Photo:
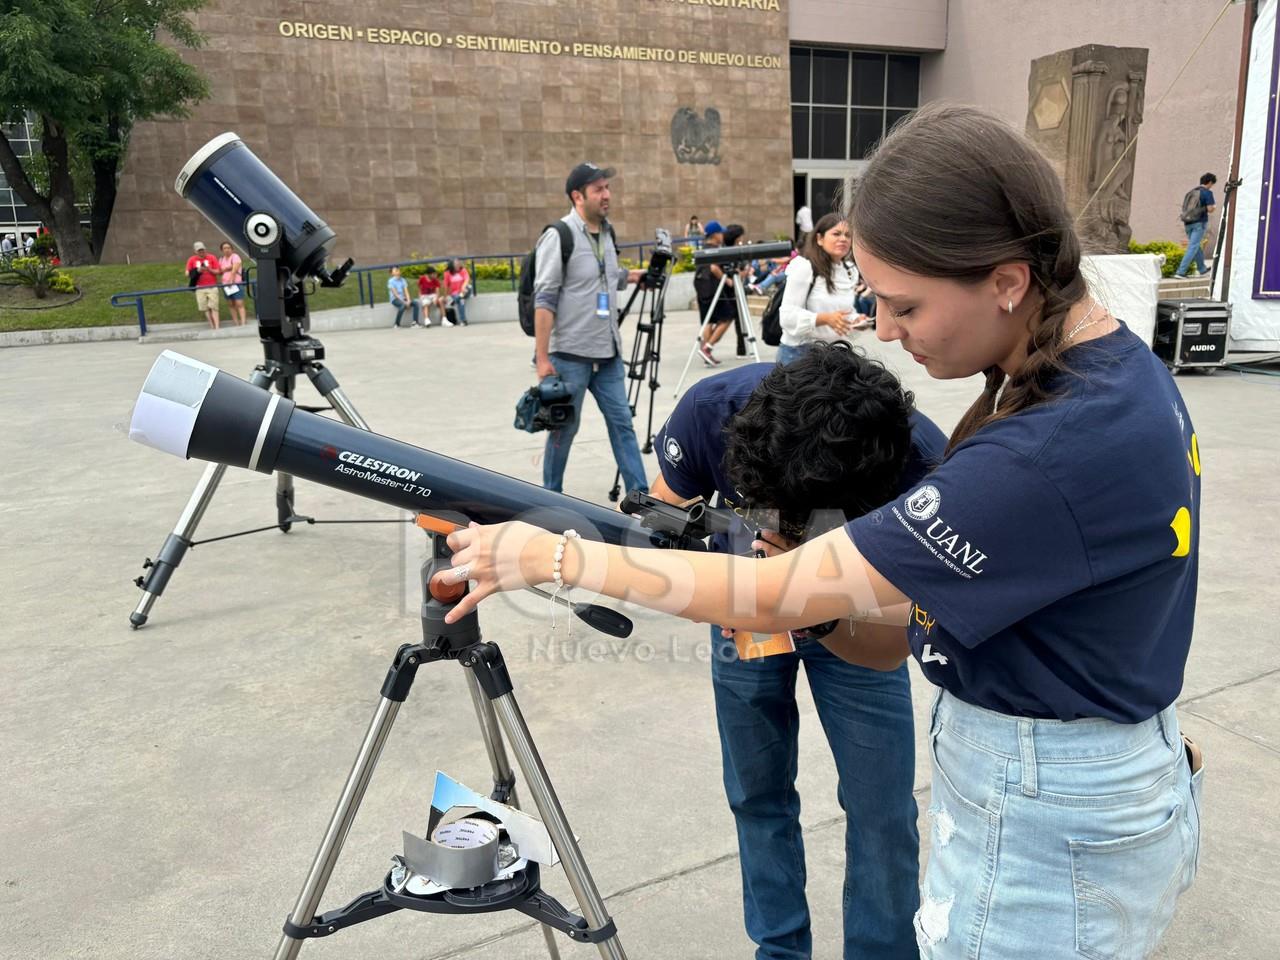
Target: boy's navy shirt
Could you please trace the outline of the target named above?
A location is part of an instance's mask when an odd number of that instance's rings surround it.
[[[1212,190],[1204,186],[1200,186],[1200,200],[1203,210],[1202,214],[1197,222],[1202,223],[1207,223],[1208,219],[1208,207],[1216,205],[1216,201]]]
[[[688,390],[655,438],[662,475],[671,491],[686,499],[701,497],[710,502],[713,494],[718,494],[720,505],[738,512],[742,506],[741,498],[726,474],[724,463],[726,446],[724,430],[730,419],[742,410],[761,381],[776,365],[772,363],[756,363],[742,366],[699,381]],[[933,466],[941,461],[947,440],[934,423],[917,411],[911,415],[912,445],[903,469],[900,488],[903,492],[915,488]],[[744,521],[729,536],[717,535],[712,538],[712,550],[747,555],[756,530]]]
[[[1069,721],[1086,717],[1140,723],[1174,702],[1180,690],[1194,622],[1199,546],[1200,452],[1189,414],[1167,370],[1140,339],[1124,328],[1071,349],[1064,356],[1071,370],[1054,384],[1058,397],[987,426],[958,445],[930,475],[897,500],[845,525],[863,558],[913,602],[907,637],[927,679],[969,703],[1010,715]]]

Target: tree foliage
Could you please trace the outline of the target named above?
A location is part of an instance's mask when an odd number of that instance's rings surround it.
[[[116,182],[132,125],[138,120],[187,116],[191,106],[208,96],[208,85],[197,69],[183,60],[179,49],[198,49],[204,42],[190,18],[207,0],[0,0],[0,122],[13,125],[29,115],[37,116],[42,156],[23,162],[17,158],[6,135],[0,135],[0,166],[11,186],[56,235],[65,262],[85,262],[99,254],[115,196]],[[75,203],[89,205],[94,252],[85,247]]]

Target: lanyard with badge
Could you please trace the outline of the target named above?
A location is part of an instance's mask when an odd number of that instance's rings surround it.
[[[599,268],[600,287],[597,296],[596,316],[598,320],[607,321],[611,320],[611,307],[607,279],[604,242],[604,235],[605,227],[602,222],[600,230],[594,240],[584,224],[583,228]]]

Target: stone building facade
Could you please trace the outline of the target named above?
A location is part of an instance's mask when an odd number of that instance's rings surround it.
[[[589,4],[527,0],[449,0],[430,4],[273,0],[250,7],[214,0],[197,20],[209,43],[189,56],[209,78],[214,92],[188,119],[140,123],[133,133],[103,260],[108,261],[170,259],[197,237],[216,244],[209,225],[174,193],[173,180],[189,156],[215,135],[233,130],[339,234],[335,254],[370,263],[423,255],[498,253],[525,250],[543,225],[568,209],[563,185],[568,171],[583,159],[617,167],[613,219],[620,238],[646,240],[659,225],[679,234],[691,214],[745,223],[752,237],[789,232],[792,219],[787,0],[598,0]]]

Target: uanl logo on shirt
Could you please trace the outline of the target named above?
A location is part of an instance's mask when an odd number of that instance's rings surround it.
[[[941,497],[937,487],[930,485],[924,485],[914,492],[905,500],[905,508],[908,515],[917,520],[925,520],[934,516],[939,509]]]
[[[683,452],[681,447],[677,440],[673,437],[667,437],[663,445],[664,455],[667,460],[673,464],[679,464],[683,458]]]
[[[939,559],[955,572],[967,578],[983,573],[982,564],[989,556],[965,539],[938,515],[941,503],[941,493],[934,485],[924,485],[907,496],[903,502],[906,516],[918,521],[931,521],[922,534],[894,506],[893,511],[906,528]]]

